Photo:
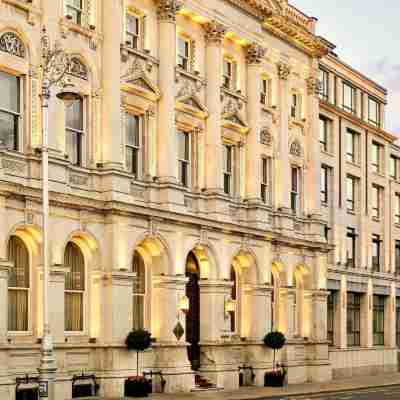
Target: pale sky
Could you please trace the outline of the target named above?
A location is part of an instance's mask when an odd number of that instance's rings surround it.
[[[388,89],[389,95],[388,100],[389,104],[386,114],[386,129],[400,136],[400,0],[289,0],[292,4],[308,15],[318,18],[317,33],[337,45],[336,52],[343,60],[375,81]]]

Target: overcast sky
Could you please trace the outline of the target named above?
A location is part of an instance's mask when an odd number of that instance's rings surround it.
[[[400,0],[307,0],[289,0],[292,4],[310,16],[318,18],[318,34],[326,38],[337,46],[336,52],[345,61],[389,90],[389,106],[387,110],[386,129],[400,135]]]

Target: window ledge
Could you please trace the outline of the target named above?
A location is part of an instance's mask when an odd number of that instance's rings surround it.
[[[335,156],[334,153],[330,152],[332,151],[325,150],[321,150],[321,154],[327,155],[328,156],[333,157]]]
[[[385,178],[385,174],[381,172],[372,171],[372,174],[381,178]]]
[[[355,162],[347,160],[346,159],[346,163],[355,167],[356,167],[360,168],[361,166],[359,162]]]
[[[221,92],[233,97],[239,99],[244,102],[247,102],[247,100],[246,96],[243,95],[240,89],[228,89],[223,86],[221,86]]]
[[[189,71],[188,71],[178,66],[176,66],[176,77],[178,81],[180,77],[180,75],[182,75],[187,78],[191,79],[198,82],[203,86],[206,82],[206,80],[202,77],[200,76],[200,72],[198,71],[193,71],[195,72]]]
[[[22,337],[26,337],[33,336],[33,332],[31,331],[10,331],[7,333],[7,337],[9,338]]]
[[[150,50],[148,49],[136,49],[126,45],[127,44],[121,43],[121,57],[124,62],[128,60],[129,55],[136,56],[146,61],[147,63],[147,69],[151,71],[152,66],[157,64],[158,66],[159,62],[155,57],[150,54]]]
[[[61,30],[63,37],[67,36],[68,32],[72,32],[77,33],[87,38],[92,41],[96,44],[99,39],[101,38],[96,29],[95,25],[80,25],[73,22],[66,17],[62,17],[60,21]]]

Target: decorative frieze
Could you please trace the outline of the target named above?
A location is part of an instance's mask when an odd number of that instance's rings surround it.
[[[257,44],[253,43],[248,46],[246,50],[246,60],[248,64],[252,65],[256,65],[261,63],[265,55],[266,49],[261,46]]]
[[[83,80],[88,80],[88,71],[86,66],[76,57],[72,57],[69,64],[68,69],[68,74],[69,74]]]
[[[208,44],[216,44],[221,45],[226,33],[226,29],[223,25],[218,22],[214,20],[209,22],[204,25],[205,33],[206,31],[205,37]]]
[[[25,174],[25,167],[26,167],[25,163],[9,159],[3,159],[2,162],[2,167],[9,173],[23,175]]]
[[[25,58],[26,52],[25,46],[21,39],[13,32],[6,32],[1,35],[0,40],[0,50],[2,51],[21,58]]]
[[[182,7],[183,6],[183,2],[178,0],[158,0],[157,9],[157,14],[160,21],[162,21],[174,23],[176,22],[176,15]]]
[[[69,177],[69,183],[74,185],[83,186],[87,186],[89,179],[87,176],[75,174],[71,174]]]
[[[283,80],[287,80],[291,72],[291,67],[288,63],[284,62],[280,61],[282,62],[278,62],[277,65],[278,75],[279,79]]]

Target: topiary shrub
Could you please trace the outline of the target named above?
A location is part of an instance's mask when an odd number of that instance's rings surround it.
[[[132,350],[136,351],[137,355],[137,376],[139,373],[139,352],[143,351],[147,349],[151,346],[151,333],[143,329],[137,329],[131,331],[128,335],[125,341],[126,347],[127,345],[128,350]]]
[[[273,364],[273,369],[275,370],[276,351],[280,349],[285,345],[286,341],[284,334],[278,331],[274,331],[269,333],[265,336],[263,340],[265,345],[270,348],[273,349],[274,353]]]

